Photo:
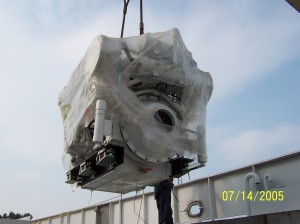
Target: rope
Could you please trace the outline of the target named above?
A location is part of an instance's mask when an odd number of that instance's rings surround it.
[[[124,0],[123,14],[123,18],[121,32],[121,38],[123,38],[124,28],[125,24],[125,20],[127,11],[128,5],[130,1],[131,0]]]
[[[179,203],[179,201],[174,192],[172,188],[172,193],[177,202]]]
[[[141,218],[140,214],[143,202],[144,198],[144,191],[143,189],[143,193],[141,201],[139,210],[138,215],[139,218],[138,219],[137,224],[139,224],[139,221]]]
[[[140,205],[139,212],[139,213],[136,212],[135,205],[136,200],[138,193],[138,191],[136,191],[136,193],[133,204],[134,204],[134,212],[138,217],[137,224],[138,224],[140,219],[145,223],[143,224],[147,224],[147,223],[140,215],[141,210],[143,201],[144,199],[144,191],[143,189],[143,193]]]

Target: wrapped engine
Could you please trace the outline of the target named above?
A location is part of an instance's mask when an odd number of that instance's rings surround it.
[[[183,175],[191,170],[204,166],[207,159],[205,137],[206,106],[212,92],[213,84],[210,74],[199,70],[191,54],[186,48],[178,30],[174,29],[167,32],[149,33],[137,37],[121,38],[111,38],[101,35],[95,38],[81,61],[74,72],[68,84],[59,95],[59,105],[63,119],[65,148],[63,159],[64,165],[67,172],[67,183],[75,183],[85,189],[124,193],[142,188],[161,181],[171,176],[178,177]]]

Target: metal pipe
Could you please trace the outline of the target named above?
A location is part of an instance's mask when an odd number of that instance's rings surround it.
[[[249,181],[252,177],[254,180],[255,184],[260,184],[261,182],[260,178],[256,173],[252,172],[249,173],[245,175],[247,176],[244,177],[244,181],[245,193],[247,196],[249,193],[250,188],[249,185]],[[251,211],[250,202],[249,200],[246,200],[247,216],[250,216],[251,215]]]
[[[211,219],[213,221],[215,219],[216,215],[215,198],[215,191],[213,189],[212,182],[210,178],[208,176],[207,182],[208,181],[209,198],[210,207]]]
[[[98,206],[96,206],[94,210],[96,214],[95,224],[100,224],[100,207]]]
[[[114,211],[114,207],[111,201],[109,204],[109,224],[113,224],[114,222],[114,215],[113,217]]]
[[[64,224],[64,216],[63,213],[60,217],[60,224]]]
[[[121,193],[121,197],[119,201],[119,224],[120,224],[124,223],[122,221],[122,215],[123,217],[122,210],[122,195]]]
[[[97,100],[96,104],[95,115],[95,125],[94,129],[93,142],[97,144],[101,144],[103,141],[104,132],[105,114],[106,106],[106,102],[107,101],[99,99],[101,100]]]
[[[173,201],[173,215],[174,223],[179,223],[179,202],[177,200],[178,197],[177,190],[176,188],[173,188],[172,203]]]
[[[70,213],[67,213],[67,224],[70,224]]]
[[[148,196],[145,196],[143,193],[144,201],[144,218],[145,222],[149,223],[148,212],[148,208],[149,210],[148,205]]]
[[[82,209],[84,210],[81,210],[81,224],[85,224],[85,214],[86,210]]]
[[[264,186],[265,190],[269,190],[269,182],[273,182],[272,178],[270,174],[265,174],[264,177]]]

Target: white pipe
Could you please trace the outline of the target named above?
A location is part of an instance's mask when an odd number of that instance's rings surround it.
[[[148,204],[148,196],[143,194],[144,200],[144,219],[148,224],[150,221],[148,217],[148,211],[149,213],[148,209],[149,211]]]
[[[114,222],[114,217],[113,212],[114,206],[111,201],[109,204],[109,224],[113,224]]]
[[[251,172],[247,174],[246,175],[244,179],[244,183],[248,183],[248,181],[252,178],[254,178],[255,182],[255,184],[260,184],[261,181],[259,176],[255,173],[253,172]]]
[[[272,182],[273,182],[272,178],[270,174],[265,174],[264,177],[264,186],[265,190],[269,190],[269,184],[267,183]]]
[[[216,212],[215,203],[215,196],[213,195],[214,191],[212,185],[211,179],[208,176],[208,191],[210,208],[211,218],[212,222],[215,218],[215,210]]]
[[[85,216],[86,210],[82,209],[81,212],[81,224],[85,224]]]
[[[173,208],[173,215],[174,223],[178,223],[179,221],[179,203],[177,202],[177,198],[175,197],[178,197],[177,193],[177,189],[175,188],[173,188],[172,200]]]
[[[95,117],[95,125],[94,129],[93,142],[97,144],[101,144],[103,141],[104,131],[105,115],[106,105],[106,101],[104,100],[97,100],[96,104]]]
[[[254,179],[255,183],[256,184],[260,184],[261,182],[260,178],[256,173],[252,172],[249,173],[245,175],[247,176],[244,177],[244,181],[245,193],[247,196],[249,193],[250,188],[249,185],[249,181],[252,177]],[[246,200],[247,212],[247,216],[250,216],[251,215],[251,211],[250,202],[247,198]]]
[[[122,224],[123,222],[123,218],[122,220],[123,215],[122,206],[123,201],[122,200],[122,195],[121,193],[121,197],[119,201],[119,224]]]

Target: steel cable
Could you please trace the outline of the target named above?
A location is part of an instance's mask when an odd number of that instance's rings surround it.
[[[125,20],[127,11],[128,5],[130,1],[131,0],[124,0],[123,14],[123,18],[121,32],[121,38],[123,38],[124,28],[125,24]]]

